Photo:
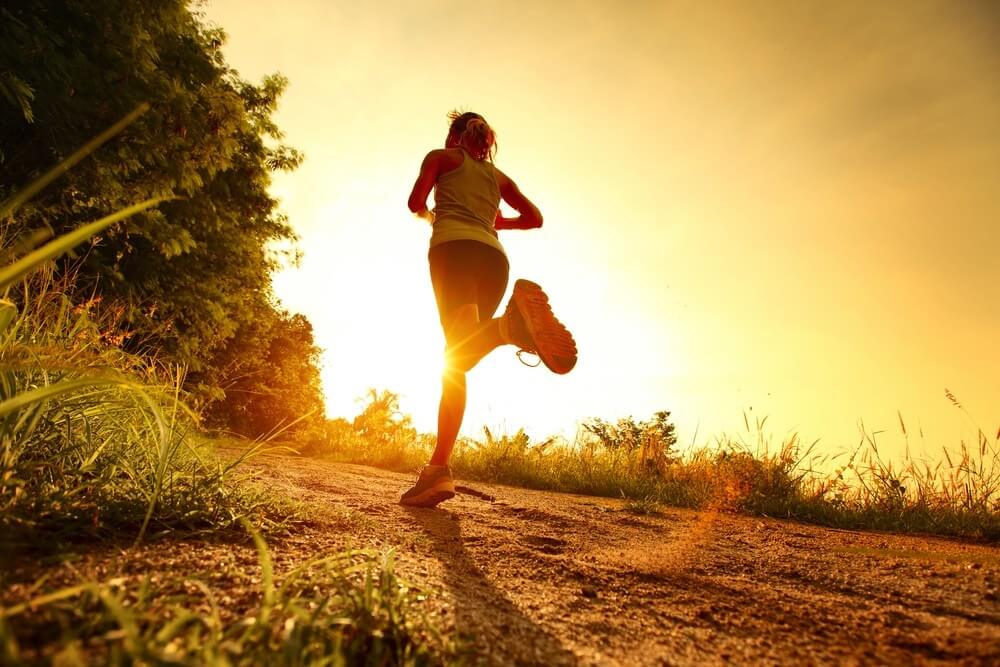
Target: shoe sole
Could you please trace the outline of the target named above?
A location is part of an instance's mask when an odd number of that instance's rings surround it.
[[[431,508],[444,501],[452,498],[456,495],[453,482],[450,480],[442,480],[421,493],[407,498],[400,498],[399,505],[414,507]]]
[[[566,374],[574,368],[577,360],[575,341],[567,328],[552,315],[552,322],[540,323],[533,320],[531,315],[532,311],[528,304],[530,295],[535,295],[537,299],[548,306],[548,297],[538,284],[525,279],[518,279],[515,284],[513,297],[535,347],[534,351],[546,366],[553,372],[557,374]],[[557,327],[554,335],[562,338],[563,342],[568,342],[573,348],[572,356],[549,349],[545,339],[539,335],[543,329]]]

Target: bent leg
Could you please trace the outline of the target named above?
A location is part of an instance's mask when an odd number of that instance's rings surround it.
[[[431,461],[431,465],[447,465],[463,421],[466,404],[467,388],[465,374],[494,349],[508,341],[501,335],[500,320],[492,319],[505,291],[510,268],[503,253],[476,241],[454,241],[430,248],[429,257],[431,279],[447,344],[439,408],[437,445]]]
[[[449,324],[447,335],[446,366],[467,372],[473,368],[490,352],[506,342],[501,335],[500,319],[489,319],[480,323],[478,306],[474,304],[467,304],[457,308]]]

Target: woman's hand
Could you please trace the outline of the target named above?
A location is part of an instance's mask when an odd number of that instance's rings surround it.
[[[499,211],[493,225],[496,230],[518,230],[536,229],[542,226],[541,214],[536,215],[529,213],[523,213],[519,216],[510,218],[504,217]]]
[[[419,218],[426,220],[429,224],[433,224],[434,220],[433,212],[429,210],[425,207],[416,211],[414,211],[414,215]]]

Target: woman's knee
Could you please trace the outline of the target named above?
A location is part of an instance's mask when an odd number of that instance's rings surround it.
[[[442,385],[445,390],[452,389],[464,390],[466,387],[466,371],[459,368],[446,364],[442,374]]]
[[[455,372],[459,372],[463,374],[472,368],[478,360],[472,353],[468,344],[480,327],[478,305],[474,304],[465,304],[455,309],[448,323],[446,334],[445,368]]]
[[[479,359],[476,355],[470,353],[459,345],[454,347],[450,346],[445,350],[445,375],[461,376],[463,383],[466,372],[468,372],[475,366]]]

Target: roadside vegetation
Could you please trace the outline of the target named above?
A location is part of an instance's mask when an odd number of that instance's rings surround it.
[[[777,443],[767,431],[767,419],[745,420],[745,434],[718,437],[712,444],[679,451],[668,412],[659,412],[643,422],[629,417],[612,424],[598,419],[586,422],[574,442],[551,438],[535,442],[523,431],[498,436],[486,429],[481,437],[459,439],[451,464],[458,478],[555,491],[625,498],[627,510],[640,514],[654,512],[661,505],[729,511],[800,520],[835,527],[927,533],[991,541],[1000,540],[1000,432],[992,439],[980,428],[977,441],[943,449],[934,464],[912,458],[893,462],[882,456],[877,434],[867,432],[854,450],[840,456],[818,455],[815,443],[803,443],[796,433]],[[361,414],[351,422],[342,419],[331,424],[325,445],[308,447],[307,452],[347,462],[368,464],[399,471],[413,471],[428,461],[434,436],[416,433],[408,417],[400,413],[394,393],[372,391]],[[947,397],[957,409],[965,409],[950,392]],[[900,438],[910,437],[900,417]]]
[[[69,541],[129,536],[138,541],[148,532],[159,534],[169,530],[229,529],[242,517],[253,517],[258,525],[282,521],[281,505],[274,506],[236,470],[239,461],[219,463],[211,455],[195,424],[195,417],[181,399],[179,370],[124,352],[114,344],[108,313],[99,301],[74,306],[65,296],[64,281],[42,268],[16,292],[17,314],[0,335],[0,411],[0,530],[4,535],[3,551],[38,550],[37,536],[44,533],[47,549]],[[285,507],[285,517],[294,509]]]
[[[427,595],[405,583],[396,576],[392,552],[381,554],[366,550],[355,550],[307,561],[280,575],[276,573],[265,541],[246,522],[256,546],[258,565],[252,573],[221,562],[200,577],[185,577],[169,572],[82,582],[0,609],[0,661],[4,664],[64,664],[335,665],[441,665],[461,656],[460,648],[427,617],[422,604]],[[229,593],[217,587],[222,578],[253,591],[240,605],[224,604]]]
[[[302,156],[284,144],[271,116],[286,82],[275,74],[257,85],[241,80],[221,58],[222,30],[204,26],[185,0],[173,0],[155,5],[128,0],[124,3],[25,3],[0,10],[0,293],[0,664],[441,664],[452,646],[419,611],[424,596],[396,577],[391,553],[351,551],[308,562],[276,576],[263,535],[276,539],[310,512],[260,485],[239,466],[279,434],[308,440],[323,422],[316,349],[308,320],[278,308],[269,277],[282,259],[275,246],[295,238],[267,189],[272,172],[296,168]],[[189,539],[232,541],[236,550],[256,544],[257,564],[225,572],[207,562],[204,577],[174,573],[165,554]],[[76,557],[95,551],[117,554],[119,576],[72,575]],[[204,429],[249,437],[247,450],[234,459],[218,457]],[[213,586],[220,574],[257,593],[233,600]]]
[[[74,271],[55,272],[50,262],[137,210],[160,203],[152,199],[51,240],[46,233],[18,237],[0,232],[0,337],[0,522],[3,595],[0,599],[0,661],[4,664],[333,664],[410,665],[441,664],[455,649],[419,611],[423,596],[396,577],[391,554],[351,551],[307,562],[287,572],[277,584],[268,548],[255,525],[270,530],[293,518],[300,510],[235,469],[264,445],[258,441],[233,460],[219,460],[198,430],[198,415],[185,404],[181,369],[122,350],[114,312],[95,299],[80,303],[70,299]],[[136,545],[145,538],[201,531],[239,541],[232,528],[246,529],[257,547],[258,566],[253,573],[231,572],[231,577],[260,582],[248,608],[221,608],[212,589],[203,581],[169,573],[81,582],[49,589],[45,575],[23,589],[29,599],[8,599],[7,562],[23,562],[26,556],[63,556],[70,546],[126,537]],[[0,203],[1,215],[15,215],[22,196]],[[115,128],[123,130],[142,108]],[[66,167],[65,162],[38,182]]]
[[[271,120],[286,81],[276,74],[256,84],[242,80],[222,58],[223,31],[205,26],[188,1],[54,4],[31,0],[0,9],[0,301],[0,604],[0,662],[7,664],[440,664],[460,657],[460,649],[421,610],[427,596],[396,576],[391,552],[349,551],[275,572],[265,538],[275,541],[310,512],[270,492],[239,465],[278,440],[310,455],[410,472],[427,461],[434,437],[416,432],[391,392],[374,392],[355,421],[323,419],[317,349],[308,319],[281,310],[272,293],[270,272],[295,253],[277,252],[295,237],[268,188],[272,172],[293,170],[302,159]],[[812,448],[793,437],[773,447],[762,421],[747,425],[749,440],[728,437],[696,450],[679,452],[668,412],[644,420],[589,421],[576,441],[533,440],[523,431],[460,441],[453,465],[459,478],[626,499],[626,511],[649,515],[668,505],[788,517],[835,526],[927,532],[971,538],[1000,540],[1000,442],[983,434],[934,468],[911,460],[898,467],[882,460],[873,434],[831,474],[817,472]],[[53,563],[91,549],[160,545],[194,535],[256,548],[255,566],[220,573],[256,588],[250,597],[227,603],[206,579],[169,573],[74,581],[20,580],[21,599],[9,598],[11,564]],[[241,435],[244,451],[236,457],[218,457],[212,435]]]

